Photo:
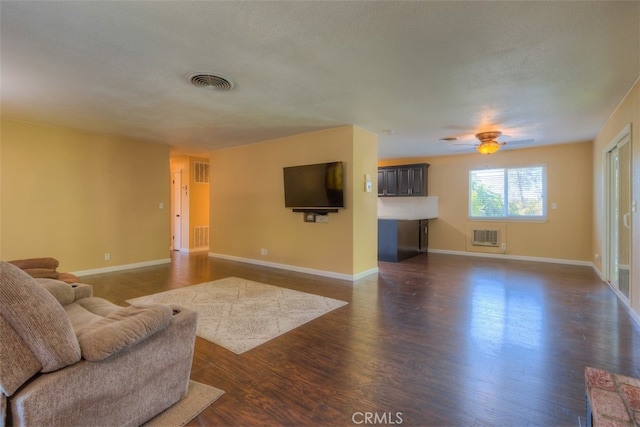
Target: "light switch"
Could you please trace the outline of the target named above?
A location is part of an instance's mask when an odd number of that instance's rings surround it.
[[[370,181],[366,181],[365,184],[365,191],[367,192],[371,192],[372,190],[372,182]]]

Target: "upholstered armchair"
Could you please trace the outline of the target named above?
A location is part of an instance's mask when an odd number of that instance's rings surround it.
[[[186,396],[193,355],[197,314],[180,306],[161,305],[120,307],[100,298],[91,296],[91,287],[83,284],[72,285],[52,279],[35,279],[14,265],[0,261],[0,425],[61,426],[117,425],[138,426]]]

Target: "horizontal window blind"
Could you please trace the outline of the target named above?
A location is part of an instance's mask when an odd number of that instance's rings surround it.
[[[507,169],[508,191],[508,216],[520,217],[543,216],[544,214],[543,210],[544,204],[543,183],[544,183],[542,167],[526,168]]]
[[[535,219],[544,219],[546,215],[546,168],[542,166],[531,167],[492,169],[470,170],[469,217],[473,219],[510,218]]]

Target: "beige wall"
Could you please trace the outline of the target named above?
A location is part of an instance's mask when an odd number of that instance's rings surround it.
[[[0,120],[0,260],[4,260],[2,249],[3,234],[2,231],[2,206],[3,202],[2,193],[2,184],[3,178],[2,180],[3,175],[2,170],[3,170],[2,151],[2,133],[1,131],[2,123]]]
[[[1,186],[2,198],[0,207],[2,236],[0,243],[0,252],[5,260],[29,257],[52,256],[60,259],[62,271],[77,271],[168,259],[169,213],[169,187],[166,179],[169,172],[169,147],[60,128],[2,120],[1,135],[2,143]],[[110,262],[103,259],[106,252],[111,254]],[[159,203],[164,203],[166,209],[159,209]]]
[[[594,194],[593,213],[594,217],[593,242],[594,253],[592,255],[594,264],[603,274],[602,255],[604,251],[605,229],[605,218],[604,207],[605,203],[604,184],[604,162],[606,149],[626,126],[631,125],[632,161],[632,200],[638,201],[640,197],[640,139],[639,135],[640,129],[640,79],[633,87],[614,112],[595,140],[593,154],[593,178]],[[632,308],[640,314],[640,216],[636,211],[632,216],[632,230],[631,267],[632,275],[631,302]],[[595,259],[595,254],[601,255]]]
[[[210,253],[347,275],[354,275],[377,267],[377,254],[371,247],[377,238],[376,218],[377,214],[375,193],[364,193],[364,174],[376,174],[377,137],[351,125],[338,128],[268,141],[262,143],[211,152],[211,221]],[[302,213],[295,213],[284,207],[283,167],[326,162],[342,160],[345,164],[346,186],[346,208],[337,213],[328,214],[329,223],[304,223]],[[261,248],[267,249],[268,255],[261,255]]]
[[[430,196],[439,196],[438,219],[429,222],[429,248],[434,249],[460,251],[500,252],[494,249],[469,246],[469,230],[476,226],[484,226],[486,222],[474,222],[468,220],[469,170],[480,168],[493,168],[538,165],[543,164],[547,166],[548,210],[546,222],[526,222],[510,221],[494,222],[487,224],[501,229],[502,242],[507,244],[507,254],[516,256],[546,258],[586,262],[591,260],[592,200],[592,142],[513,150],[503,150],[487,157],[476,153],[465,155],[386,160],[380,162],[380,166],[397,164],[426,162],[431,165],[428,170],[428,191]],[[557,209],[550,209],[553,202],[557,203]]]
[[[353,190],[348,193],[353,195],[353,235],[354,239],[353,250],[353,258],[354,272],[361,272],[377,267],[377,196],[376,191],[378,147],[376,135],[354,126],[353,171]],[[372,183],[371,192],[365,192],[365,178],[369,175]]]

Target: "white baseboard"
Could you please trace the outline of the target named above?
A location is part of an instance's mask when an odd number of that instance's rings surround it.
[[[202,248],[191,248],[173,249],[176,251],[183,253],[194,253],[207,252],[209,251],[209,247],[204,247]]]
[[[562,264],[585,266],[591,267],[601,280],[607,284],[627,310],[630,316],[636,325],[640,326],[640,314],[633,309],[626,301],[624,296],[607,281],[602,273],[592,262],[561,259],[522,256],[518,256],[503,254],[491,254],[471,252],[461,251],[456,251],[433,249],[428,249],[428,252],[433,253],[467,256],[482,257],[497,258],[529,261]]]
[[[593,269],[599,277],[603,282],[607,282],[606,281],[604,274],[592,263],[592,267]]]
[[[561,264],[585,266],[591,267],[595,269],[594,263],[588,261],[570,260],[564,259],[537,257],[502,254],[497,254],[477,252],[459,251],[435,249],[428,248],[428,253],[434,253],[454,255],[478,257],[483,257],[501,259],[539,262]]]
[[[102,268],[86,270],[76,271],[71,273],[77,276],[83,276],[106,273],[137,268],[143,267],[152,266],[163,264],[172,262],[170,258],[165,258],[167,259],[162,259],[150,261],[121,265],[111,266]]]
[[[378,273],[378,267],[376,267],[354,275],[345,274],[322,270],[313,269],[296,266],[253,259],[215,253],[211,253],[207,254],[211,257],[264,266],[315,275],[343,280],[354,281],[369,275],[376,274]]]
[[[378,266],[373,268],[368,270],[366,270],[351,277],[353,277],[352,281],[354,281],[371,275],[378,274],[379,270]]]
[[[640,326],[640,316],[630,305],[627,299],[620,290],[615,288],[610,282],[606,282],[609,287],[612,291],[617,297],[618,299],[627,310],[630,316],[637,326]]]
[[[537,262],[560,264],[584,266],[591,267],[598,276],[603,282],[606,282],[603,274],[592,262],[586,261],[571,260],[550,258],[523,256],[519,256],[504,254],[494,254],[474,252],[456,251],[433,249],[428,249],[428,252],[433,253],[467,256],[482,257],[528,261]]]

